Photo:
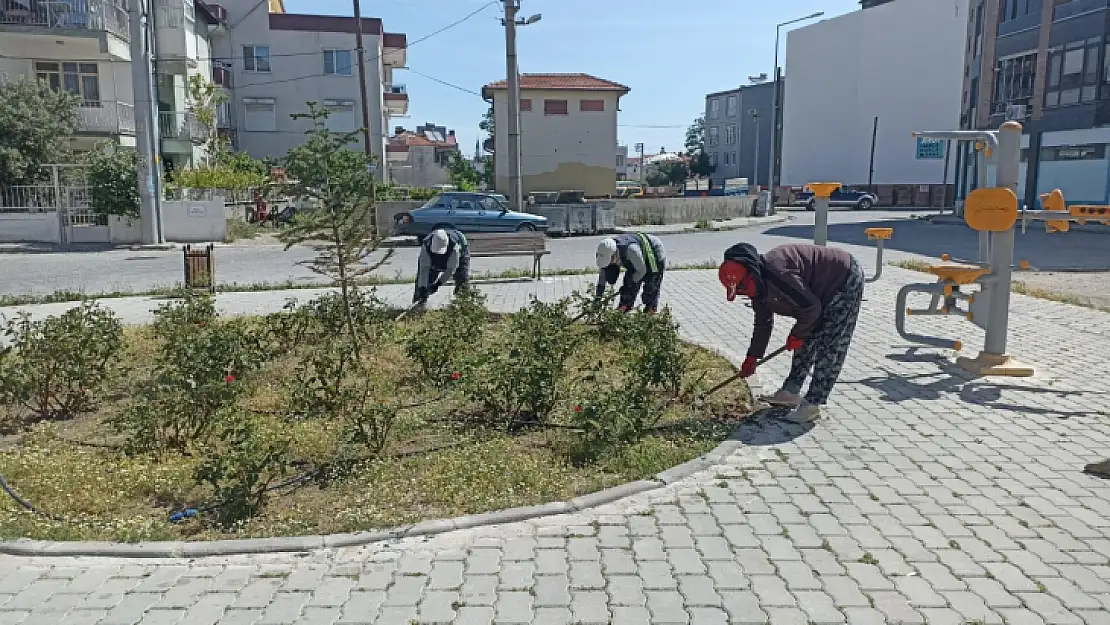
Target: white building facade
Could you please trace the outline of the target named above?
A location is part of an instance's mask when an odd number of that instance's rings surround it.
[[[354,131],[364,127],[356,61],[355,26],[354,18],[286,13],[279,0],[261,6],[250,0],[230,0],[226,6],[227,20],[235,26],[213,38],[214,62],[227,76],[228,104],[220,118],[236,148],[258,158],[281,158],[293,147],[302,144],[310,122],[291,115],[307,112],[309,100],[329,109],[328,127],[337,132]],[[366,63],[366,77],[371,151],[381,164],[385,162],[387,134],[391,118],[408,114],[408,95],[404,85],[393,82],[393,71],[405,65],[406,36],[383,32],[381,19],[362,18]],[[354,149],[363,149],[361,136]]]
[[[12,81],[22,77],[41,80],[53,87],[79,96],[78,127],[70,146],[77,152],[89,151],[105,140],[129,146],[135,146],[135,118],[128,15],[122,0],[74,0],[64,3],[41,0],[28,0],[0,5],[0,78]],[[156,44],[155,79],[159,116],[161,147],[167,166],[185,165],[202,156],[203,133],[188,109],[187,84],[190,76],[197,75],[210,79],[209,38],[219,22],[204,6],[191,0],[167,0],[159,3],[153,19]]]
[[[617,177],[617,122],[619,99],[630,90],[624,85],[585,74],[522,74],[521,79],[521,104],[520,108],[522,189],[524,194],[537,191],[583,190],[589,197],[604,197],[614,194]],[[483,96],[493,103],[495,122],[495,188],[503,193],[508,191],[508,139],[507,88],[504,80],[483,87]]]
[[[875,141],[873,183],[878,184],[940,184],[945,178],[945,160],[918,160],[911,132],[919,130],[956,130],[960,123],[968,0],[896,0],[791,31],[787,36],[782,142],[781,185],[800,186],[810,182],[831,181],[860,186],[869,182],[873,128],[878,117],[878,130]],[[947,177],[950,182],[955,174],[953,164]]]

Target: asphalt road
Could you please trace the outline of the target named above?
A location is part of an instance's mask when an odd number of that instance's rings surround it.
[[[60,290],[99,294],[121,291],[143,291],[175,285],[182,277],[181,251],[104,249],[84,251],[0,252],[0,293],[12,295],[46,295]],[[936,257],[945,252],[954,258],[975,259],[977,255],[977,235],[961,224],[929,224],[912,218],[918,211],[835,211],[830,214],[829,242],[848,248],[870,267],[874,262],[874,249],[864,235],[865,227],[886,226],[895,228],[894,240],[888,241],[886,259]],[[300,247],[286,250],[280,245],[254,241],[216,247],[216,278],[221,285],[294,282],[312,284],[322,280],[303,264],[314,256],[311,249]],[[789,211],[789,222],[722,232],[702,232],[662,235],[671,265],[689,264],[719,259],[724,249],[739,241],[747,241],[762,249],[793,241],[812,240],[813,214],[803,211]],[[1110,236],[1085,231],[1051,235],[1033,227],[1026,235],[1019,234],[1015,259],[1028,259],[1036,269],[1110,270]],[[550,240],[551,254],[543,261],[546,269],[576,269],[590,266],[599,236]],[[415,271],[417,253],[414,248],[402,248],[376,273],[386,277],[411,277]],[[475,259],[471,268],[476,272],[531,268],[530,258]]]

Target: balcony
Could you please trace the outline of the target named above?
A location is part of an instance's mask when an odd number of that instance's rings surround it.
[[[395,68],[402,68],[406,66],[407,58],[407,38],[405,34],[389,33],[382,34],[382,64],[388,66]]]
[[[111,101],[101,101],[97,102],[84,102],[77,109],[78,117],[77,132],[82,133],[104,135],[134,135],[136,130],[134,108],[133,104]]]
[[[388,114],[392,116],[402,116],[408,114],[409,102],[409,98],[404,85],[385,85],[383,98]]]
[[[212,69],[212,82],[226,89],[232,89],[232,73],[230,69],[222,66],[216,65],[214,62]]]
[[[114,3],[103,0],[0,0],[0,30],[10,26],[64,31],[108,32],[123,40],[129,40],[129,23],[126,9]]]
[[[159,112],[159,131],[162,139],[174,140],[199,144],[204,142],[208,137],[208,132],[192,112]]]
[[[386,153],[387,161],[392,162],[403,162],[408,161],[409,145],[390,143],[386,145]]]

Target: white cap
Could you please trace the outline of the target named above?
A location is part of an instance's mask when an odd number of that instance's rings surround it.
[[[438,255],[443,254],[447,251],[449,244],[449,237],[445,230],[441,229],[437,229],[431,233],[430,238],[429,251],[434,254]]]
[[[618,250],[616,241],[611,238],[605,238],[599,244],[596,253],[596,262],[598,267],[603,269],[613,264]]]

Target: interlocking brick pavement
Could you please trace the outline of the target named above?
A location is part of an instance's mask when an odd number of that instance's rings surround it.
[[[816,623],[1031,623],[1104,625],[1110,623],[1110,483],[1081,473],[1082,465],[1110,454],[1109,315],[1015,295],[1012,308],[1010,350],[1039,368],[1035,379],[972,379],[954,366],[948,353],[905,345],[892,328],[896,288],[922,276],[890,267],[882,280],[869,286],[847,365],[824,420],[812,427],[791,426],[764,415],[745,423],[734,436],[746,444],[718,465],[669,486],[582,513],[354,548],[311,552],[172,561],[0,557],[0,624],[233,624],[580,623],[617,624]],[[724,300],[713,271],[670,273],[663,290],[687,337],[738,361],[746,351],[751,309]],[[590,285],[587,277],[483,286],[495,310],[517,309],[533,292],[550,299]],[[257,293],[220,296],[220,308],[234,313],[261,312],[280,306],[287,294]],[[978,348],[982,333],[958,319],[910,319]],[[110,301],[130,323],[147,319],[151,300]],[[786,359],[768,363],[760,378],[772,386],[787,372]],[[412,293],[406,287],[387,287],[379,293],[400,304]],[[774,340],[782,340],[790,326],[780,319]]]

